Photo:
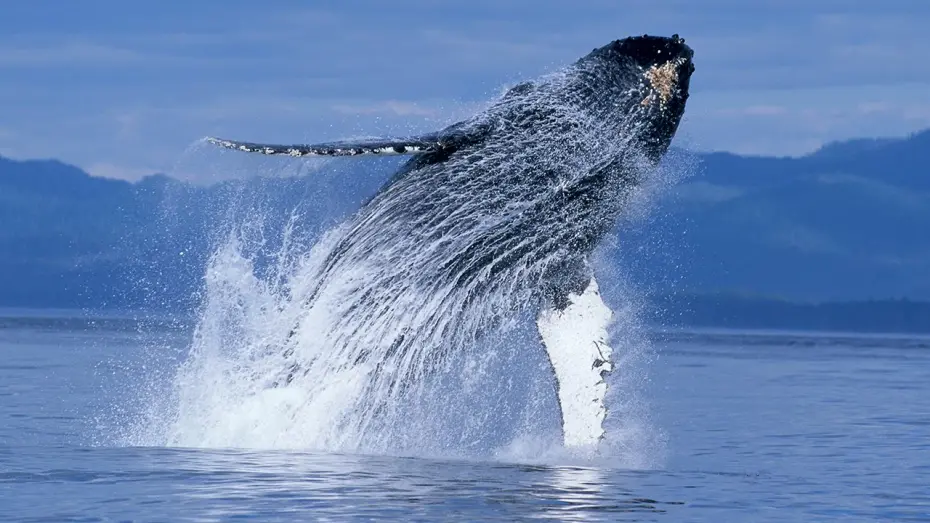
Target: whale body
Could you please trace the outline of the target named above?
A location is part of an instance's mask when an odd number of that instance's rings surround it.
[[[430,371],[446,351],[474,343],[487,331],[523,311],[534,311],[539,334],[555,375],[566,447],[595,446],[604,435],[606,379],[613,367],[607,331],[613,314],[602,299],[588,258],[623,213],[635,188],[648,178],[666,152],[684,114],[693,67],[693,52],[678,35],[669,38],[644,35],[612,41],[557,72],[514,86],[481,113],[436,132],[418,136],[299,145],[274,145],[209,138],[216,145],[246,152],[297,157],[326,156],[407,155],[411,156],[379,191],[335,231],[303,306],[309,318],[325,310],[341,329],[316,333],[341,360],[370,370],[366,387],[395,395]],[[275,387],[285,387],[315,365],[328,365],[326,353],[303,354],[300,336],[291,336],[281,350],[286,362]]]

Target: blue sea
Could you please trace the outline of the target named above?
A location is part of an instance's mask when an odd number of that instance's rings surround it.
[[[6,311],[0,319],[0,521],[334,521],[387,519],[405,521],[511,521],[545,519],[572,521],[930,521],[930,338],[901,335],[857,335],[830,333],[706,331],[653,331],[652,357],[641,395],[648,400],[649,418],[664,451],[653,466],[630,468],[596,462],[558,463],[354,455],[295,451],[137,447],[114,444],[113,419],[140,407],[133,376],[170,374],[190,343],[190,324],[163,320],[148,324],[129,318],[79,315],[63,311]]]

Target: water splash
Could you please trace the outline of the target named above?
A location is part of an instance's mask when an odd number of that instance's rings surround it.
[[[278,265],[263,278],[257,277],[254,259],[248,255],[248,235],[239,230],[216,252],[207,271],[205,304],[188,359],[180,368],[171,394],[142,433],[149,442],[177,446],[313,449],[451,456],[472,456],[504,444],[518,433],[549,434],[549,441],[558,442],[557,406],[551,394],[554,385],[542,350],[526,350],[536,342],[528,321],[515,320],[471,350],[452,353],[439,369],[404,394],[392,396],[391,414],[369,419],[367,427],[346,420],[371,391],[370,375],[376,363],[339,367],[329,362],[309,368],[307,374],[284,387],[270,387],[287,364],[279,348],[286,346],[289,332],[302,315],[302,347],[322,352],[328,339],[322,337],[336,320],[324,310],[308,315],[294,295],[304,291],[305,275],[315,273],[339,232],[333,230],[305,255],[294,257],[286,241]]]
[[[265,230],[260,215],[236,227],[213,255],[205,275],[204,301],[188,355],[168,390],[150,390],[145,416],[129,431],[129,444],[219,448],[304,449],[451,457],[488,457],[510,462],[575,463],[580,459],[562,450],[554,380],[529,312],[517,313],[479,342],[452,352],[405,394],[382,397],[382,401],[391,401],[390,411],[370,420],[367,426],[345,418],[359,412],[360,399],[371,392],[371,374],[378,363],[341,368],[332,364],[311,366],[309,372],[286,387],[271,387],[288,364],[281,353],[295,325],[301,324],[300,343],[319,357],[325,352],[338,318],[324,308],[308,312],[302,299],[314,286],[314,277],[344,230],[337,226],[308,249],[306,241],[293,235],[301,215],[294,215],[271,253],[262,251],[270,231]],[[665,438],[650,419],[649,403],[644,395],[652,353],[638,316],[641,309],[635,285],[623,281],[622,268],[612,267],[609,246],[595,261],[616,319],[610,336],[615,349],[615,371],[610,377],[607,449],[616,465],[646,469],[661,463]]]
[[[212,256],[205,275],[204,301],[187,360],[181,365],[168,394],[163,395],[135,429],[133,443],[196,447],[294,448],[333,451],[526,459],[560,455],[560,420],[551,371],[532,324],[542,291],[555,273],[577,258],[576,249],[610,229],[620,208],[634,218],[678,173],[673,169],[654,169],[638,155],[633,139],[648,120],[640,91],[609,92],[631,108],[629,119],[618,122],[601,114],[565,87],[574,80],[563,74],[499,102],[492,111],[465,123],[465,132],[495,126],[496,139],[475,153],[464,153],[398,178],[352,218],[309,243],[300,238],[298,213],[285,225],[272,255],[264,251],[268,234],[258,214],[236,224]],[[650,423],[640,394],[649,347],[639,325],[634,292],[622,289],[613,339],[616,361],[610,386],[612,402],[607,445],[629,466],[651,466],[662,439]],[[600,199],[595,208],[571,194]],[[630,177],[644,182],[636,186],[623,181]]]

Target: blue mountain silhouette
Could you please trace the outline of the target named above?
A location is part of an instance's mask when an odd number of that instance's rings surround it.
[[[697,172],[663,197],[647,220],[623,226],[618,235],[617,262],[630,277],[668,306],[671,296],[690,296],[707,309],[709,296],[722,306],[752,297],[814,302],[905,298],[930,301],[930,130],[899,139],[866,139],[830,144],[807,156],[792,158],[750,157],[724,153],[696,154]],[[231,217],[260,216],[268,231],[280,227],[296,207],[300,210],[308,239],[359,205],[387,178],[392,163],[337,162],[311,175],[296,177],[260,177],[205,186],[190,185],[159,174],[134,183],[93,177],[77,168],[54,160],[19,161],[0,159],[0,306],[189,309],[197,303],[203,269],[214,245],[228,232]]]

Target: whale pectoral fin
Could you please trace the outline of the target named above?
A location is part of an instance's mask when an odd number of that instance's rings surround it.
[[[283,145],[252,143],[209,137],[205,140],[214,145],[239,151],[259,153],[267,155],[282,155],[295,157],[314,156],[406,155],[426,153],[442,149],[446,143],[437,134],[409,138],[383,139],[351,140],[327,143],[295,145]]]
[[[565,447],[580,447],[595,446],[604,435],[603,423],[607,413],[605,398],[607,390],[606,377],[612,369],[611,356],[612,350],[608,344],[608,329],[613,313],[602,299],[595,279],[591,278],[587,286],[580,294],[572,293],[568,294],[568,304],[561,310],[553,307],[542,310],[537,319],[537,326],[557,380],[558,398],[562,415],[563,439]]]

